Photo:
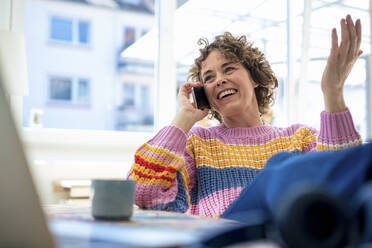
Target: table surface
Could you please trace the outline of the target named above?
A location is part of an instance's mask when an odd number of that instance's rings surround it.
[[[68,244],[64,245],[62,241],[67,240],[77,242],[85,240],[87,247],[100,247],[92,245],[92,242],[103,242],[124,245],[127,247],[178,247],[190,245],[198,242],[202,239],[216,232],[239,225],[235,222],[229,220],[162,211],[144,210],[135,207],[132,218],[128,221],[108,221],[96,220],[92,217],[90,205],[46,205],[44,208],[50,224],[50,228],[57,239],[60,247],[69,246]]]

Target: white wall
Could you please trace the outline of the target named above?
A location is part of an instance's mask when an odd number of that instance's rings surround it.
[[[103,178],[125,178],[130,168],[134,161],[134,154],[136,149],[143,143],[154,135],[150,133],[138,133],[103,131],[60,130],[51,129],[24,129],[23,138],[25,147],[31,167],[41,198],[44,203],[58,203],[61,197],[53,193],[52,183],[56,180],[63,179],[80,179]]]

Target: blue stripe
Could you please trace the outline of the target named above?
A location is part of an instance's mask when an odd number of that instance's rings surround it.
[[[178,191],[176,196],[174,200],[170,202],[157,205],[152,207],[146,208],[143,209],[161,210],[179,212],[183,213],[186,212],[189,207],[186,195],[186,191],[179,171],[177,171],[177,176],[176,176],[178,184]]]
[[[191,204],[195,205],[199,203],[200,199],[201,199],[217,191],[233,188],[241,187],[245,187],[251,182],[252,182],[257,175],[261,170],[246,167],[232,168],[221,168],[201,167],[197,167],[197,183],[193,188],[190,193],[191,200]]]

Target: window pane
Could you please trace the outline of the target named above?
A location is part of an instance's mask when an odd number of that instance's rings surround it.
[[[72,20],[64,18],[56,17],[52,17],[51,20],[51,25],[50,38],[54,40],[68,41],[72,42],[73,38],[73,25]]]
[[[66,128],[104,130],[125,130],[152,131],[153,125],[152,121],[153,117],[154,65],[153,58],[145,61],[139,58],[123,59],[121,55],[124,50],[123,37],[125,33],[125,27],[129,27],[127,35],[127,45],[136,42],[140,35],[136,35],[136,30],[152,30],[155,22],[153,5],[154,1],[150,0],[143,5],[143,1],[86,1],[83,5],[80,1],[62,0],[56,1],[25,1],[25,23],[24,21],[29,83],[29,95],[24,97],[23,116],[23,125],[29,127],[35,109],[43,112],[42,124],[43,128]],[[148,88],[146,105],[141,99],[141,85],[146,85]],[[131,94],[124,94],[124,84],[128,82],[132,84]],[[60,45],[48,40],[69,41],[69,46]],[[50,75],[56,79],[51,83]],[[128,108],[123,110],[124,102]],[[89,43],[89,47],[81,45]],[[61,80],[66,78],[71,80],[67,81]],[[145,119],[144,114],[150,116]],[[124,127],[122,120],[126,121]]]
[[[50,95],[50,100],[54,100],[71,101],[72,99],[72,84],[71,79],[63,78],[51,78],[50,81],[49,88],[50,92],[49,97]]]
[[[90,32],[89,34],[90,28],[90,24],[88,22],[80,21],[79,22],[78,27],[79,39],[79,43],[86,44],[90,43],[89,42],[89,38]]]
[[[355,20],[361,18],[363,36],[361,49],[365,55],[355,65],[346,83],[344,90],[345,100],[353,115],[356,127],[363,137],[367,135],[366,127],[369,113],[367,111],[367,82],[368,69],[362,61],[368,57],[370,52],[370,30],[369,1],[365,0],[358,1],[346,0],[341,2],[316,0],[310,1],[290,1],[292,13],[288,13],[293,17],[291,25],[292,29],[287,40],[288,29],[286,1],[270,0],[242,0],[222,1],[206,0],[202,1],[190,0],[178,9],[175,16],[175,45],[178,79],[179,84],[184,83],[188,70],[198,55],[197,39],[206,38],[211,42],[216,35],[229,31],[235,36],[246,35],[248,42],[251,42],[263,52],[271,65],[279,81],[278,98],[273,109],[272,125],[287,126],[294,123],[303,123],[319,128],[320,121],[319,114],[324,108],[323,97],[320,84],[326,60],[330,52],[331,40],[331,31],[333,27],[337,28],[340,42],[340,20],[350,13]],[[303,30],[304,20],[304,13],[310,13],[311,17],[309,30]],[[288,113],[292,113],[292,109],[296,110],[297,115],[290,121]],[[311,2],[312,6],[305,12],[304,2]],[[291,82],[288,81],[288,71],[293,73]],[[290,52],[292,64],[288,65],[288,52]],[[290,105],[287,99],[296,99]],[[145,48],[144,43],[137,51]],[[307,59],[301,65],[303,58]]]
[[[124,48],[126,48],[130,46],[130,45],[134,43],[135,37],[135,29],[132,27],[125,27],[124,29],[123,44]]]
[[[78,83],[77,101],[79,103],[89,103],[89,81],[84,79],[80,79]]]
[[[302,85],[304,93],[301,102],[306,110],[306,115],[307,123],[318,128],[320,125],[319,117],[311,119],[307,116],[314,116],[324,109],[323,96],[320,89],[322,75],[330,51],[331,39],[331,30],[335,27],[338,33],[339,43],[341,39],[340,26],[339,22],[341,18],[345,18],[347,14],[351,14],[354,21],[359,18],[362,24],[362,39],[361,50],[363,50],[363,55],[358,59],[344,85],[344,96],[346,104],[352,114],[355,126],[364,141],[367,135],[367,122],[370,113],[367,112],[368,94],[368,76],[369,70],[367,60],[370,53],[370,33],[369,24],[370,20],[369,11],[369,2],[365,0],[363,1],[351,1],[347,0],[340,4],[334,3],[330,5],[325,4],[320,1],[316,1],[316,8],[312,8],[311,15],[309,48],[308,52],[309,56],[307,75],[307,83]]]
[[[123,91],[123,106],[126,107],[134,107],[135,103],[135,85],[133,84],[124,84]]]

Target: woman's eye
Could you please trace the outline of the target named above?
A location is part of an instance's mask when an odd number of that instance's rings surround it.
[[[211,76],[207,76],[206,78],[205,76],[204,82],[206,82],[207,84],[208,80],[209,82],[212,77],[213,76]]]
[[[236,69],[233,67],[227,67],[225,70],[225,72],[230,72]]]

